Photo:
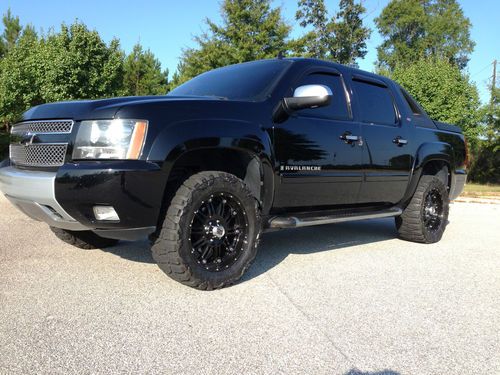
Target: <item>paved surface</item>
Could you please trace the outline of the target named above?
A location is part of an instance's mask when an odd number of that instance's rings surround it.
[[[109,250],[83,251],[59,242],[42,223],[35,222],[18,213],[2,196],[0,200],[0,373],[102,373],[291,374],[500,374],[500,205],[456,203],[451,208],[450,224],[442,241],[435,245],[421,245],[397,240],[392,219],[332,225],[265,234],[256,262],[240,284],[227,289],[213,292],[199,292],[171,281],[153,263],[146,243],[123,243]]]

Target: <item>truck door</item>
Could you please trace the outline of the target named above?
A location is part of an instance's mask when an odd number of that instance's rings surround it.
[[[282,123],[274,127],[274,143],[280,181],[275,191],[274,207],[302,207],[325,206],[356,203],[363,176],[361,162],[361,150],[358,139],[361,131],[360,124],[353,122],[346,88],[341,73],[330,69],[307,73],[291,88],[290,97],[297,86],[313,84],[320,84],[328,86],[333,94],[331,105],[324,107],[297,111]]]
[[[370,77],[356,74],[352,76],[353,99],[355,103],[355,117],[361,126],[364,144],[362,157],[365,168],[365,178],[359,196],[359,203],[395,204],[401,200],[407,188],[411,169],[412,160],[410,148],[409,130],[407,124],[403,124],[398,113],[393,94],[390,89],[383,81]]]

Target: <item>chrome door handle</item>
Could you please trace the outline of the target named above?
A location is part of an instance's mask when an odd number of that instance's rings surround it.
[[[393,139],[393,143],[394,143],[399,146],[402,146],[407,144],[408,142],[407,140],[402,138],[399,136]]]
[[[361,137],[360,137],[356,135],[352,135],[351,133],[347,132],[343,134],[339,137],[339,138],[347,143],[351,143],[360,141]]]

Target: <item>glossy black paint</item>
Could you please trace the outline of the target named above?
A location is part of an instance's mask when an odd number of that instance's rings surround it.
[[[203,97],[175,97],[171,96],[119,98],[95,101],[63,102],[35,107],[24,114],[24,120],[70,118],[76,122],[69,140],[67,163],[57,170],[56,198],[71,216],[92,228],[119,229],[153,226],[157,224],[166,187],[177,162],[189,152],[195,152],[210,161],[216,151],[229,150],[255,161],[257,166],[256,184],[253,188],[265,215],[285,211],[304,211],[322,208],[396,205],[402,207],[408,202],[427,163],[440,160],[450,168],[451,191],[460,191],[465,169],[465,149],[463,136],[443,127],[439,129],[427,115],[414,115],[396,84],[386,78],[337,64],[309,59],[291,59],[292,63],[267,97],[259,101],[240,101]],[[96,161],[76,162],[71,160],[72,146],[80,120],[129,118],[149,120],[148,132],[141,161]],[[346,97],[349,116],[343,119],[320,119],[297,111],[278,122],[272,120],[284,97],[290,97],[302,78],[315,72],[340,75]],[[396,117],[394,125],[364,123],[359,115],[360,109],[352,80],[360,77],[387,86],[393,98]],[[95,222],[91,207],[96,204],[113,204],[121,219],[119,223]],[[360,142],[345,142],[345,134],[360,136]],[[409,141],[404,146],[394,142],[398,137]]]

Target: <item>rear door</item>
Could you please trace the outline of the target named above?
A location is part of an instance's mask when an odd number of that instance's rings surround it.
[[[298,86],[313,84],[320,84],[328,86],[334,92],[331,104],[325,107],[298,111],[285,121],[274,128],[274,141],[276,157],[279,167],[280,183],[276,188],[274,207],[307,207],[351,204],[356,203],[363,175],[361,163],[361,148],[357,141],[345,140],[347,135],[360,136],[360,124],[353,122],[346,88],[342,75],[334,69],[310,71],[303,75],[293,86],[288,94],[290,97]]]
[[[409,129],[401,121],[391,89],[382,81],[372,77],[357,74],[352,76],[351,85],[352,85],[356,119],[360,124],[364,143],[362,160],[365,170],[365,178],[361,187],[358,202],[365,203],[395,204],[401,200],[407,188],[409,179],[412,161],[410,149]]]

